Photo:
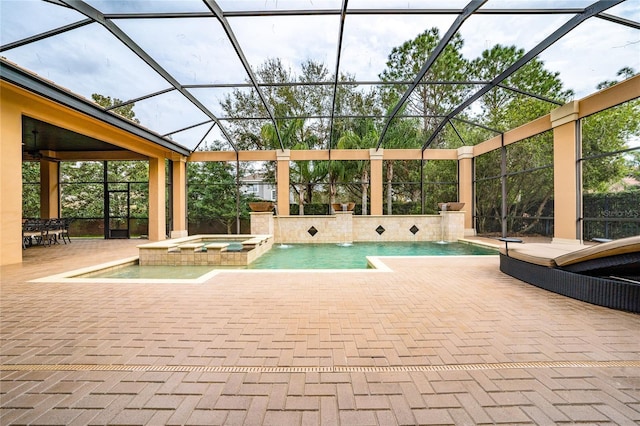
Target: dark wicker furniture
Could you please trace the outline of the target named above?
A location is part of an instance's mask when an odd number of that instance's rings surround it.
[[[575,299],[610,308],[632,312],[640,313],[640,236],[635,236],[577,250],[568,250],[567,253],[558,255],[557,245],[524,244],[510,245],[508,253],[502,249],[500,256],[500,270],[505,273],[535,286]],[[545,252],[549,257],[543,257]]]

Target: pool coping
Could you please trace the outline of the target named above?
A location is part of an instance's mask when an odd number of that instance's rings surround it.
[[[235,269],[231,268],[219,269],[215,269],[202,275],[197,278],[188,279],[172,278],[168,279],[160,278],[99,278],[77,277],[77,276],[127,264],[139,260],[136,256],[81,268],[45,277],[35,279],[28,282],[33,283],[105,283],[138,284],[201,284],[221,273],[235,273],[245,274],[268,273],[335,273],[340,272],[344,273],[365,272],[392,272],[394,271],[381,261],[380,258],[387,257],[405,257],[409,258],[424,257],[429,256],[367,256],[367,261],[371,268],[351,269]]]
[[[454,256],[367,256],[367,262],[372,267],[360,269],[215,269],[196,278],[188,279],[172,278],[168,279],[150,278],[75,278],[79,275],[95,272],[100,270],[118,266],[137,260],[137,257],[127,258],[61,273],[28,281],[32,283],[65,283],[86,284],[90,283],[121,284],[203,284],[217,275],[223,273],[240,274],[307,273],[383,273],[389,273],[395,271],[384,263],[383,259],[415,259],[439,257],[444,258],[454,257],[458,258],[465,257],[476,257],[480,255],[456,255]],[[496,257],[499,255],[481,255],[485,257]]]

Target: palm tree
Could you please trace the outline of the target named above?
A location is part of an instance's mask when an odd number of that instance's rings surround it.
[[[342,137],[338,140],[337,147],[340,149],[367,149],[375,146],[379,138],[379,134],[372,121],[370,121],[364,125],[360,135],[355,132],[350,130],[345,132]],[[364,161],[359,161],[353,162],[344,162],[343,171],[343,181],[348,181],[358,176],[360,180],[362,195],[362,215],[367,215],[368,198],[367,198],[369,183],[369,163]]]
[[[393,119],[385,136],[384,145],[385,148],[393,148],[397,149],[408,148],[415,148],[419,146],[419,141],[420,129],[417,119]],[[394,172],[394,160],[386,160],[386,167],[387,189],[387,214],[392,215],[392,184]]]

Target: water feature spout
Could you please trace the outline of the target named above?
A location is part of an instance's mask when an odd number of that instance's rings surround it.
[[[442,203],[441,208],[441,237],[440,241],[437,241],[437,244],[448,244],[448,242],[444,240],[445,228],[444,220],[445,218],[445,214],[444,214],[447,210],[447,203]]]
[[[280,218],[277,204],[274,205],[274,206],[278,231],[279,238],[281,241],[278,247],[282,249],[287,249],[292,247],[293,246],[282,243],[283,237],[282,230],[281,232]]]

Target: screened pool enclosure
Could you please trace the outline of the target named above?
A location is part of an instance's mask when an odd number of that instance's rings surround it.
[[[119,237],[147,236],[152,240],[194,233],[248,233],[249,201],[274,201],[278,215],[333,215],[333,204],[355,203],[354,215],[370,216],[438,214],[438,202],[465,202],[464,233],[487,235],[539,235],[561,240],[581,240],[596,237],[616,238],[640,234],[640,76],[640,4],[632,0],[514,1],[490,0],[459,1],[329,0],[299,1],[21,1],[1,0],[1,24],[3,263],[19,262],[20,219],[72,217],[77,235]]]

